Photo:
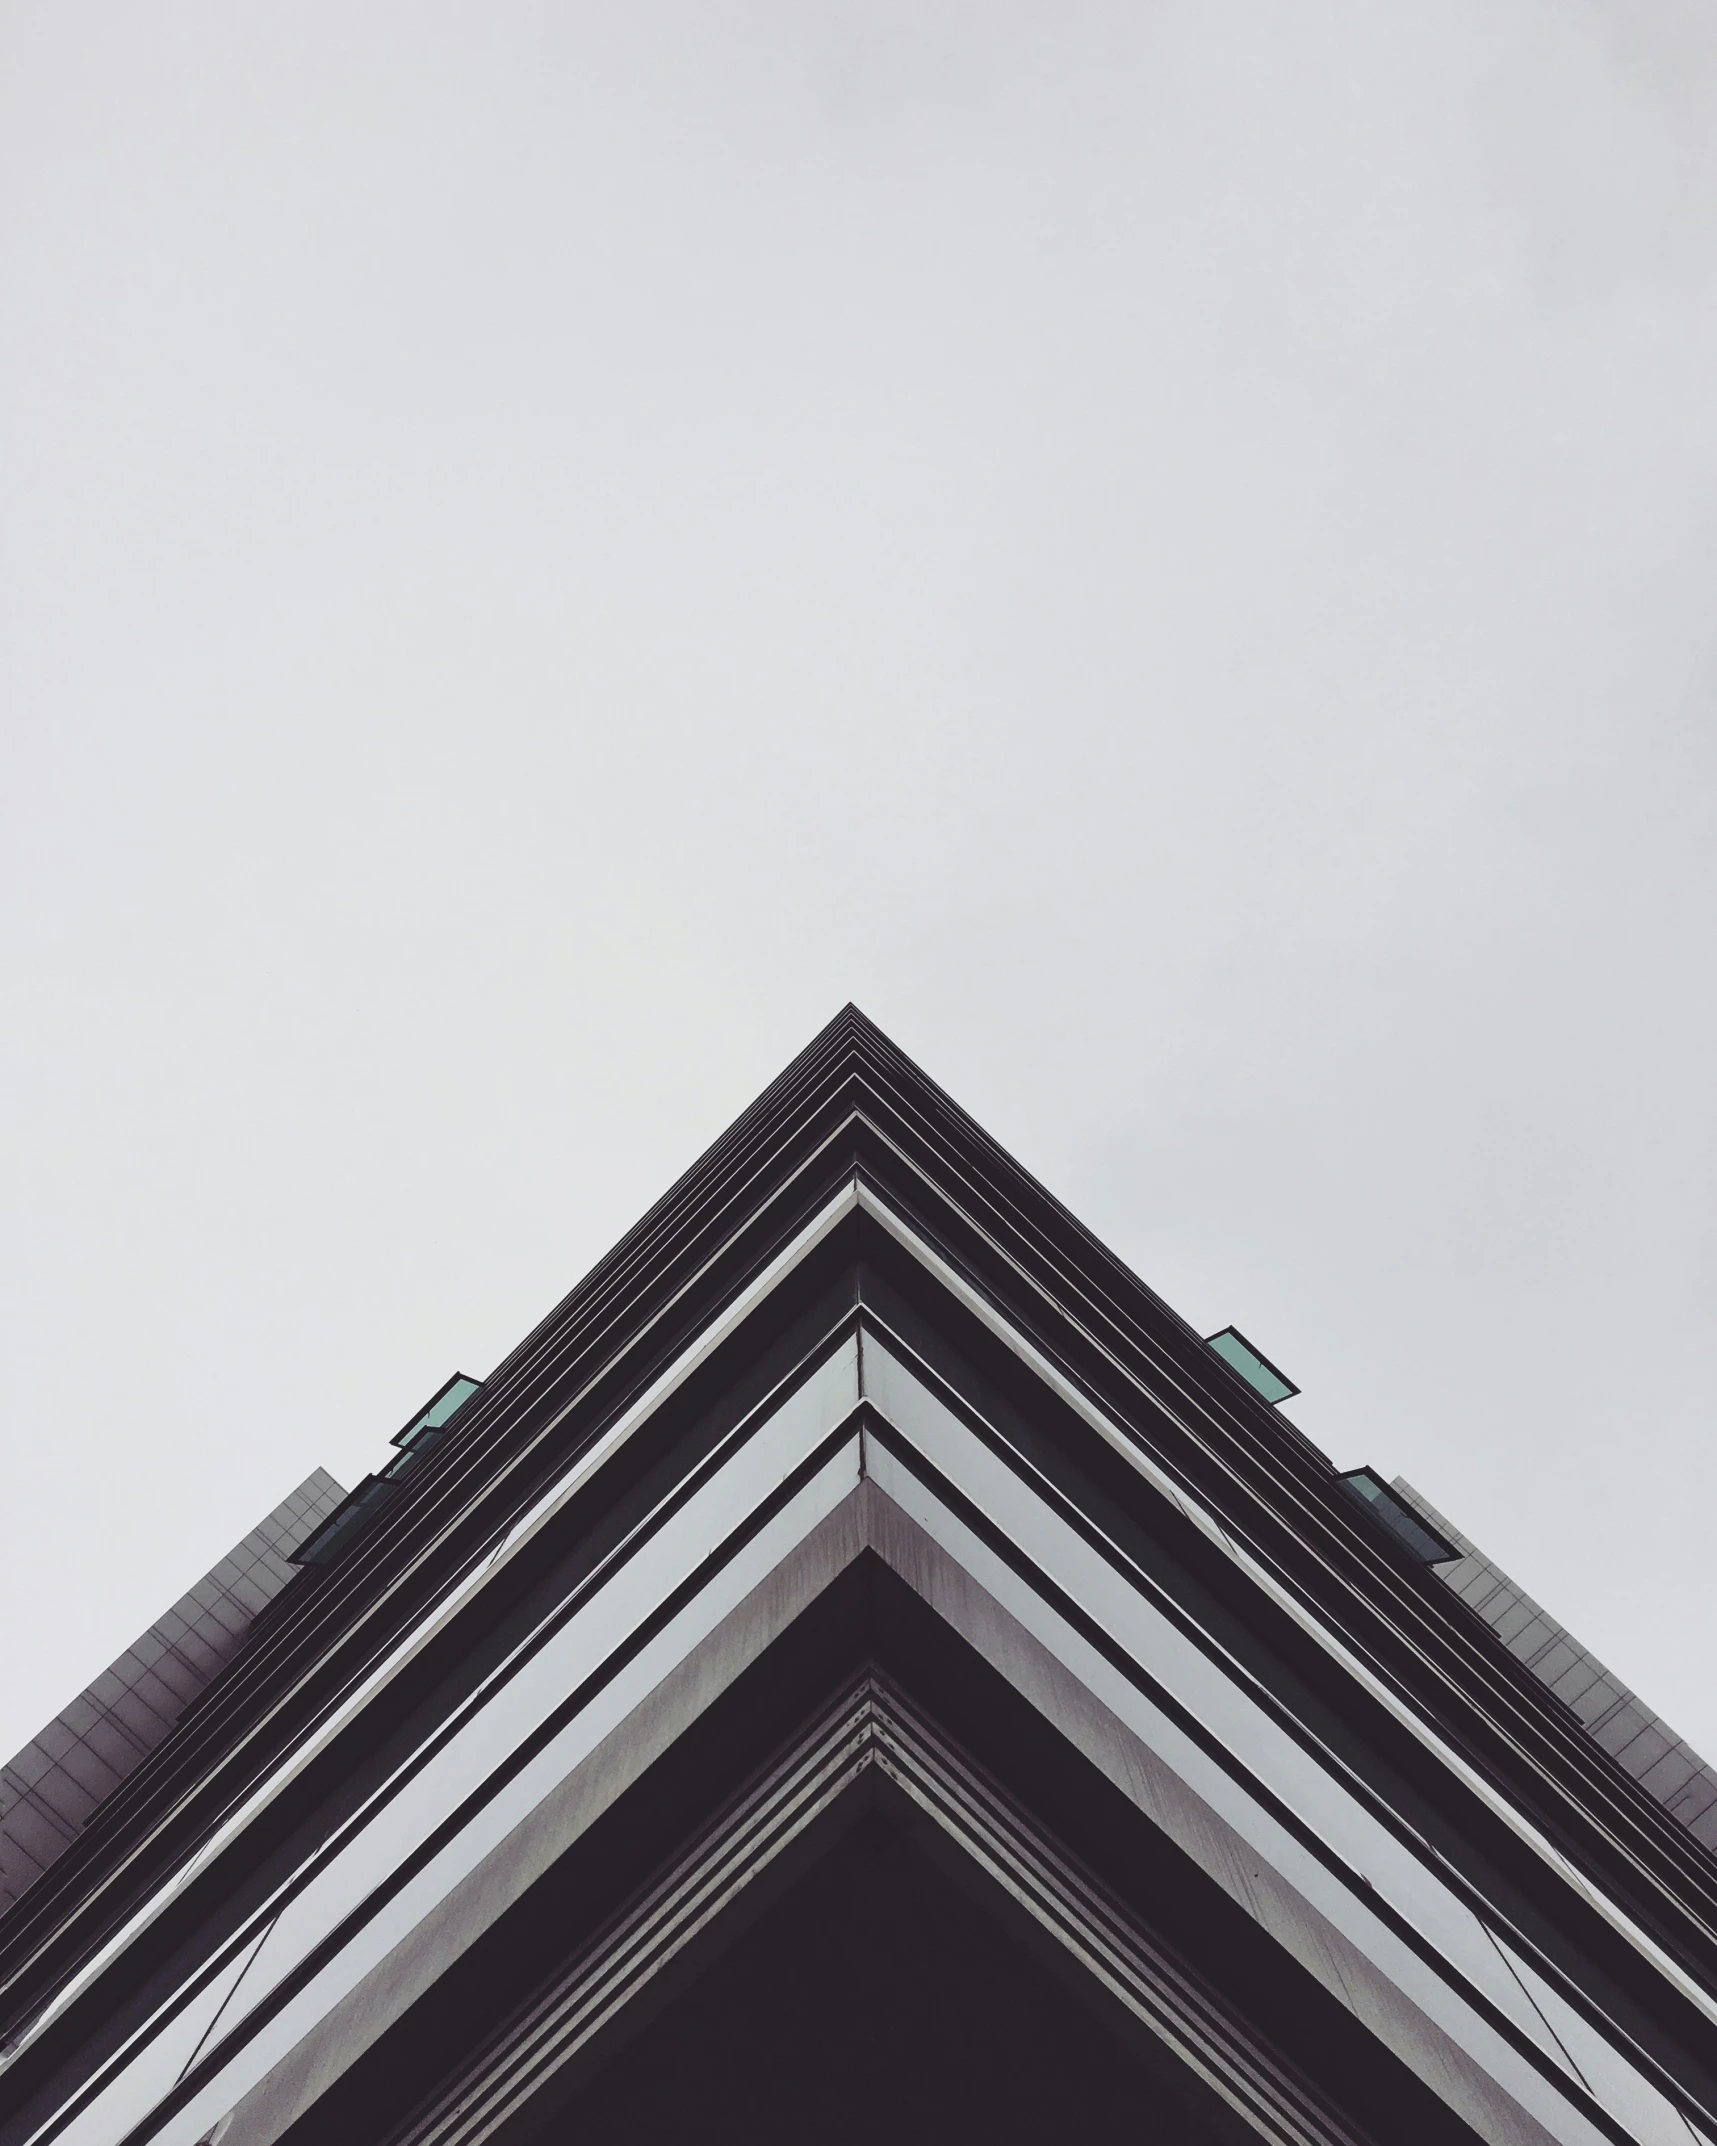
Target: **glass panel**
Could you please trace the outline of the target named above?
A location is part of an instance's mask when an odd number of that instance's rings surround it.
[[[344,1554],[357,1533],[369,1524],[377,1507],[395,1494],[398,1485],[384,1478],[372,1478],[352,1492],[344,1505],[294,1553],[293,1561],[301,1565],[326,1566]]]
[[[1462,1554],[1437,1534],[1369,1469],[1358,1469],[1337,1478],[1343,1488],[1369,1511],[1373,1518],[1418,1559],[1430,1565],[1457,1561]]]
[[[1231,1326],[1208,1338],[1207,1345],[1244,1378],[1249,1385],[1272,1405],[1298,1393],[1300,1389],[1289,1381]]]
[[[241,1990],[203,2050],[205,2059],[335,1931],[350,1929],[326,1961],[257,2037],[234,2050],[232,2071],[221,2073],[158,2134],[158,2146],[189,2146],[480,1861],[668,1674],[686,1650],[720,1622],[861,1480],[858,1436],[852,1437],[626,1665],[511,1778],[488,1789],[500,1759],[526,1739],[674,1592],[851,1412],[859,1399],[856,1344],[850,1337],[746,1437],[729,1463],[653,1530],[647,1556],[617,1548],[613,1569],[594,1586],[579,1611],[540,1647],[496,1668],[490,1688],[475,1695],[454,1732],[419,1765],[408,1760],[402,1784],[386,1783],[332,1844],[328,1860],[279,1903],[257,1910],[262,1937]],[[145,2039],[60,2136],[61,2146],[112,2146],[178,2077],[209,2021],[198,2011],[190,2044],[179,2034],[164,2057]],[[361,1911],[374,1889],[467,1804],[471,1814],[401,1890],[369,1916]]]
[[[425,1434],[439,1432],[472,1394],[479,1390],[480,1382],[458,1374],[420,1415],[390,1442],[405,1447]]]
[[[1295,1943],[1294,1895],[1315,1909],[1403,1994],[1562,2139],[1567,2103],[1467,1999],[1474,1990],[1571,2078],[1574,2066],[1476,1915],[1438,1873],[1253,1697],[1244,1679],[1198,1645],[1106,1559],[1097,1558],[1007,1462],[973,1434],[867,1330],[865,1360],[866,1389],[878,1409],[1007,1540],[1031,1543],[1033,1562],[1110,1638],[1118,1641],[1239,1763],[1225,1766],[1061,1618],[1031,1582],[987,1546],[878,1439],[869,1449],[868,1471],[875,1485],[952,1554],[1015,1618],[1056,1654],[1282,1881],[1282,1892],[1250,1873],[1235,1886],[1233,1849],[1202,1834],[1197,1806],[1178,1807],[1153,1787],[1146,1807],[1279,1939]],[[1338,1847],[1349,1876],[1333,1870],[1255,1794],[1247,1777],[1263,1782],[1316,1839]],[[1372,1903],[1379,1899],[1435,1949],[1447,1967],[1433,1966]],[[1301,1960],[1322,1974],[1315,1939]]]
[[[1646,2146],[1686,2146],[1691,2129],[1660,2089],[1569,2004],[1521,1955],[1499,1937],[1498,1944],[1548,2024],[1598,2099],[1634,2139]]]

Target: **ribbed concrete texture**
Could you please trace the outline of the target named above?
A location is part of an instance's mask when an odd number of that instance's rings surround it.
[[[1437,1567],[1439,1576],[1488,1623],[1509,1648],[1573,1711],[1592,1737],[1705,1845],[1717,1852],[1717,1772],[1581,1644],[1409,1484],[1398,1476],[1392,1486],[1464,1552],[1461,1561]]]
[[[67,1847],[97,1806],[167,1735],[182,1713],[241,1648],[258,1615],[296,1573],[287,1556],[344,1498],[344,1490],[326,1470],[317,1469],[0,1771],[0,1916]]]

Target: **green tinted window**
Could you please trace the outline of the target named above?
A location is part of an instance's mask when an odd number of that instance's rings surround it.
[[[1207,1338],[1207,1345],[1235,1370],[1271,1405],[1298,1393],[1299,1389],[1265,1358],[1232,1326]]]
[[[479,1389],[479,1382],[459,1374],[440,1392],[426,1409],[392,1440],[395,1445],[406,1446],[425,1434],[440,1431],[470,1396]]]

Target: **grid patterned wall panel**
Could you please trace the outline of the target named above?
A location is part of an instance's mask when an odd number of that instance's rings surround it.
[[[1617,1678],[1409,1484],[1398,1476],[1391,1486],[1464,1553],[1459,1562],[1439,1566],[1438,1576],[1487,1622],[1509,1648],[1572,1710],[1595,1740],[1706,1846],[1717,1853],[1717,1773]]]
[[[296,1573],[287,1556],[345,1497],[344,1489],[320,1468],[305,1480],[0,1771],[0,1916],[73,1840],[96,1807],[168,1734],[182,1713],[239,1650],[258,1614]]]

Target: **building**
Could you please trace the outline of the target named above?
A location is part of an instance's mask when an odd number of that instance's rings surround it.
[[[166,1736],[249,1638],[261,1614],[295,1574],[290,1552],[346,1502],[346,1494],[326,1471],[318,1469],[268,1515],[0,1771],[0,1917],[76,1839],[92,1813]]]
[[[295,1545],[300,1564],[230,1662],[0,1920],[0,2143],[471,2146],[481,2141],[1094,2139],[1717,2146],[1717,1860],[1440,1572],[1464,1548],[1408,1488],[1333,1466],[1278,1410],[1292,1386],[1241,1334],[1202,1338],[1136,1279],[873,1027],[849,1008],[486,1381],[452,1380],[397,1435],[394,1457]]]
[[[1575,1714],[1586,1730],[1708,1849],[1717,1852],[1717,1772],[1560,1624],[1402,1478],[1392,1488],[1442,1535],[1458,1556],[1437,1566],[1438,1577],[1480,1615],[1509,1649]]]

